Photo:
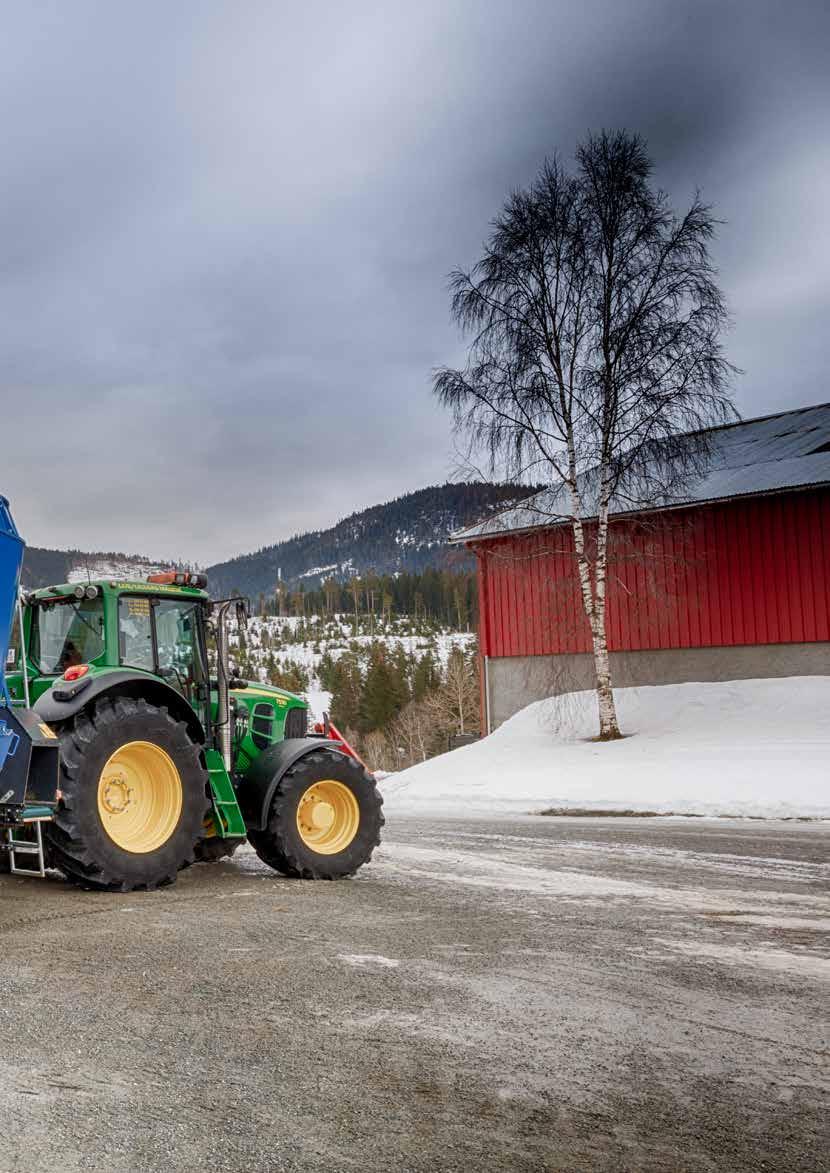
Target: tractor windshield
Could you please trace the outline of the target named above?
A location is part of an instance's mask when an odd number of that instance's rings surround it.
[[[104,652],[104,630],[103,599],[99,596],[91,599],[39,605],[34,608],[29,648],[31,657],[42,675],[62,674],[68,667],[93,661]]]

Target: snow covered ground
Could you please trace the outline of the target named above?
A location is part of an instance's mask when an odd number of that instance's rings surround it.
[[[391,653],[400,647],[409,654],[420,655],[431,650],[444,668],[454,646],[467,651],[476,641],[475,633],[443,630],[422,634],[413,634],[406,629],[412,624],[408,617],[398,617],[387,623],[378,622],[375,633],[354,634],[351,619],[338,615],[331,620],[307,627],[310,634],[305,640],[299,639],[297,633],[308,622],[297,617],[253,617],[248,621],[247,638],[249,650],[254,656],[261,655],[264,645],[263,634],[267,633],[269,644],[277,659],[296,663],[308,670],[312,677],[316,676],[323,653],[327,653],[335,660],[349,649],[366,649],[376,642],[383,642]],[[238,636],[232,631],[231,645],[236,646]]]
[[[469,651],[475,643],[476,634],[442,629],[419,634],[411,634],[412,621],[406,616],[396,617],[384,623],[378,618],[375,632],[355,634],[351,617],[339,615],[325,621],[295,617],[251,617],[246,631],[247,653],[262,683],[268,682],[267,657],[271,652],[278,667],[293,663],[308,672],[309,686],[303,694],[308,701],[314,720],[318,720],[331,708],[332,694],[322,688],[319,676],[320,661],[325,653],[335,661],[348,651],[367,651],[375,642],[383,642],[391,654],[401,648],[408,654],[419,657],[430,651],[444,669],[454,647]],[[238,631],[232,630],[230,636],[231,648],[238,648]]]
[[[624,741],[596,744],[596,699],[591,691],[536,702],[514,716],[488,738],[389,777],[382,785],[387,812],[429,815],[513,815],[552,808],[775,817],[830,817],[830,677],[797,677],[783,679],[673,685],[615,690]]]
[[[305,694],[305,698],[309,706],[310,712],[310,723],[322,721],[326,713],[331,712],[332,694],[325,690],[316,687],[308,689]]]

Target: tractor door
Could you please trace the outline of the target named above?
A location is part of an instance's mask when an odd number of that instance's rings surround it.
[[[123,664],[144,669],[161,677],[185,697],[207,729],[209,722],[209,687],[203,626],[204,622],[203,604],[201,600],[177,598],[155,598],[123,596],[119,599],[119,629],[120,659]]]

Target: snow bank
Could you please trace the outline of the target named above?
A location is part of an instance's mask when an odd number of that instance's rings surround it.
[[[313,688],[306,691],[304,695],[310,710],[309,724],[323,720],[324,714],[330,712],[332,695],[330,692],[317,688]]]
[[[673,685],[617,689],[617,707],[625,740],[601,745],[590,740],[598,728],[594,692],[582,692],[536,702],[514,716],[488,738],[389,777],[382,785],[388,813],[455,815],[513,814],[559,808],[766,816],[830,816],[830,677],[796,677],[783,679]]]

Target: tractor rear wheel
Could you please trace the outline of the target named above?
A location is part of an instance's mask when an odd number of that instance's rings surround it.
[[[257,854],[266,864],[283,874],[299,878],[333,880],[352,875],[370,859],[373,851],[380,841],[380,830],[383,825],[382,800],[373,778],[355,759],[321,748],[301,758],[283,776],[273,797],[266,831],[249,830],[249,840]]]
[[[61,797],[54,821],[45,828],[50,862],[72,882],[86,888],[120,891],[151,889],[174,882],[178,871],[193,861],[209,803],[207,776],[200,759],[201,749],[190,737],[185,724],[174,719],[167,711],[140,698],[122,696],[104,699],[58,728],[61,754]]]

